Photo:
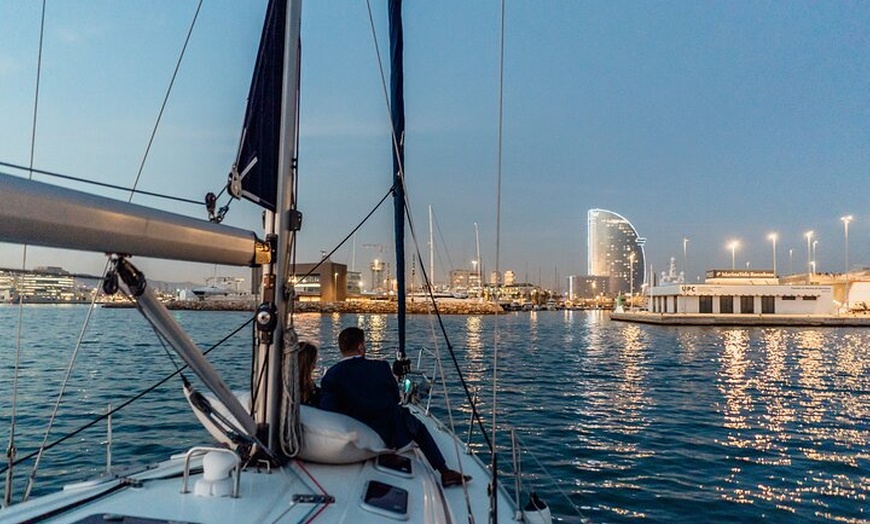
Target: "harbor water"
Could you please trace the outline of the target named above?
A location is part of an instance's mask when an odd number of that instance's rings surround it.
[[[735,328],[649,326],[611,321],[604,312],[555,311],[513,313],[502,316],[447,316],[442,320],[464,377],[472,392],[479,392],[480,409],[487,426],[492,416],[493,353],[497,347],[497,409],[500,470],[512,471],[507,428],[512,427],[530,452],[521,456],[526,482],[548,500],[558,520],[596,522],[870,522],[870,330],[859,328]],[[88,330],[80,333],[88,306],[24,306],[19,347],[16,343],[18,306],[0,306],[0,442],[8,444],[14,404],[15,440],[19,458],[33,452],[41,443],[78,339],[82,339],[48,442],[52,442],[159,382],[181,365],[134,309],[94,309]],[[112,416],[112,465],[115,469],[152,463],[210,439],[189,411],[177,376]],[[34,489],[35,496],[102,473],[107,467],[107,426],[104,420],[48,450],[41,461]],[[367,330],[369,356],[394,358],[397,325],[393,315],[304,314],[297,317],[299,337],[321,345],[321,371],[337,360],[336,338],[340,329],[355,324]],[[174,314],[201,348],[208,349],[250,319],[248,313],[187,311]],[[233,389],[247,389],[250,381],[250,328],[245,328],[208,354]],[[431,333],[441,330],[435,319],[421,315],[408,318],[409,354],[422,344],[448,361],[446,343],[431,344]],[[466,435],[469,408],[459,387],[451,386],[451,401],[459,435]],[[15,467],[15,500],[19,500],[33,460]],[[17,395],[12,395],[16,354],[19,362]],[[455,383],[456,371],[446,367],[447,380]]]

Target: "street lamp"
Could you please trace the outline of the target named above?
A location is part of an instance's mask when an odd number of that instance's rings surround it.
[[[633,266],[635,259],[635,255],[636,254],[632,253],[629,258],[630,264],[630,286],[629,305],[629,309],[632,310],[633,300],[633,283],[634,281]]]
[[[812,258],[813,274],[815,274],[817,269],[817,258],[816,256],[818,240],[814,240],[812,243]]]
[[[848,274],[849,270],[849,254],[848,231],[848,225],[853,219],[853,215],[848,215],[841,217],[841,220],[844,224],[845,246],[845,273],[843,274]]]
[[[813,230],[806,232],[804,236],[806,237],[807,241],[808,265],[808,278],[811,278],[812,274],[812,266],[811,241],[813,234]]]
[[[683,245],[683,263],[684,281],[688,277],[687,262],[687,243],[689,242],[689,238],[684,236],[682,241]]]
[[[791,275],[794,273],[793,268],[793,248],[789,248],[789,275]]]
[[[773,249],[773,269],[774,277],[776,277],[777,271],[776,253],[776,249],[777,233],[770,233],[767,238],[772,241]]]
[[[735,240],[729,243],[727,247],[731,250],[732,265],[731,269],[734,270],[735,268],[735,253],[738,246],[739,248],[739,242]]]

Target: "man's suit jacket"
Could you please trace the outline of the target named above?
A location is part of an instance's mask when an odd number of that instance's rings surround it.
[[[321,409],[342,413],[350,416],[367,424],[377,432],[389,448],[400,448],[409,443],[412,437],[407,429],[399,403],[399,395],[397,383],[388,362],[381,360],[370,360],[363,357],[355,357],[340,361],[328,369],[321,381],[321,396],[319,405]]]

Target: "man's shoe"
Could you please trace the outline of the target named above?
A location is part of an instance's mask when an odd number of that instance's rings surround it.
[[[463,475],[457,471],[448,469],[441,473],[441,480],[442,486],[446,488],[462,484],[463,482],[467,483],[471,481],[472,477],[468,475]]]

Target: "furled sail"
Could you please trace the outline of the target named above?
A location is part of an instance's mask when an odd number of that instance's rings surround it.
[[[234,197],[247,199],[271,211],[276,211],[279,145],[281,138],[281,120],[282,86],[284,75],[285,26],[286,20],[286,2],[281,0],[271,0],[268,7],[256,64],[249,93],[243,131],[237,159],[229,178],[229,190]]]

